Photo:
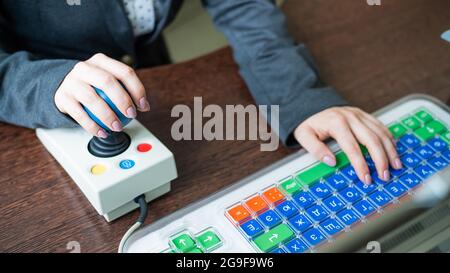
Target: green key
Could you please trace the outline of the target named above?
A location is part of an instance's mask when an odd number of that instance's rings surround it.
[[[288,193],[288,194],[292,195],[301,190],[301,184],[299,183],[294,179],[290,179],[281,183],[280,186],[284,192]]]
[[[399,138],[404,135],[407,131],[407,129],[403,126],[401,124],[397,124],[397,123],[390,126],[389,129],[395,138]]]
[[[450,144],[450,131],[447,131],[447,132],[441,135],[441,138],[449,144]]]
[[[339,152],[335,155],[336,159],[336,165],[335,167],[331,167],[323,163],[319,163],[309,169],[304,171],[297,175],[297,177],[299,181],[308,186],[315,182],[319,180],[320,178],[325,177],[335,172],[336,170],[337,169],[347,165],[349,161],[346,155],[342,151],[340,152]]]
[[[194,248],[190,250],[189,250],[186,252],[184,253],[202,253],[204,252],[200,249],[198,248]]]
[[[413,116],[406,118],[402,120],[402,123],[409,128],[413,130],[414,130],[420,127],[420,125],[421,125],[419,120]]]
[[[434,129],[437,134],[438,132],[438,134],[443,132],[447,130],[445,125],[444,125],[440,122],[436,120],[434,120],[430,122],[426,125],[428,126],[433,129]]]
[[[340,151],[341,152],[336,153],[336,156],[335,154],[337,164],[336,165],[334,168],[335,170],[338,169],[339,169],[349,164],[350,162],[348,158],[344,152]],[[363,153],[366,153],[367,151],[363,145],[361,148],[361,149]]]
[[[422,141],[426,141],[435,136],[436,132],[434,129],[426,125],[426,126],[423,127],[418,129],[415,131],[414,132]]]
[[[431,114],[424,110],[420,110],[422,111],[419,111],[414,115],[419,119],[424,123],[427,123],[433,120],[433,116],[432,118]]]
[[[182,252],[186,252],[192,249],[196,246],[195,242],[188,234],[184,233],[178,236],[173,239],[172,240],[173,245],[180,251]]]
[[[221,242],[220,238],[211,230],[207,230],[199,235],[197,238],[198,241],[205,250],[209,251],[214,249],[220,246]]]
[[[285,242],[295,235],[294,234],[292,230],[285,224],[281,224],[266,233],[261,235],[254,240],[254,242],[261,251],[266,252],[277,246],[279,244]]]

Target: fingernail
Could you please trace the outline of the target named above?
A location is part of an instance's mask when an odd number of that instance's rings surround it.
[[[334,167],[336,164],[336,160],[333,158],[329,156],[324,156],[322,160],[325,164],[331,167]]]
[[[149,103],[146,98],[144,98],[144,97],[140,99],[139,104],[140,110],[145,110],[143,111],[149,110],[150,106]]]
[[[98,137],[103,138],[107,138],[108,136],[106,132],[102,129],[99,129],[97,135]]]
[[[113,130],[119,132],[120,130],[121,132],[123,128],[122,127],[121,123],[118,121],[114,121],[112,124],[112,126]]]
[[[396,158],[394,161],[394,165],[396,166],[393,166],[397,169],[401,169],[403,166],[399,158]]]
[[[364,182],[367,186],[368,185],[372,183],[372,179],[370,175],[368,174],[366,174],[364,178]]]
[[[130,106],[126,111],[128,117],[131,118],[135,118],[137,115],[136,111],[134,107]]]
[[[384,170],[383,175],[383,180],[385,181],[389,181],[390,177],[390,174],[388,170]]]

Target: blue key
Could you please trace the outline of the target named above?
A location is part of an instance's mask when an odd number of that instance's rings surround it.
[[[401,155],[401,160],[404,165],[408,167],[412,168],[419,164],[421,161],[419,157],[412,153],[407,153],[402,156]]]
[[[444,157],[448,160],[450,161],[450,150],[445,150],[447,151],[443,151],[441,152]]]
[[[276,209],[283,217],[288,218],[289,218],[298,213],[298,209],[295,206],[293,202],[286,200],[288,201],[285,201],[276,207]]]
[[[369,195],[369,197],[377,206],[382,207],[392,200],[392,197],[387,194],[383,191],[377,191]]]
[[[346,177],[352,181],[358,179],[355,169],[350,165],[348,165],[348,166],[342,169],[341,171]],[[330,185],[331,185],[333,186],[334,185],[330,183]]]
[[[434,157],[428,160],[429,164],[430,164],[437,170],[441,170],[448,166],[449,163],[442,157]]]
[[[402,175],[407,169],[408,168],[404,166],[400,169],[394,169],[390,167],[389,169],[391,174],[391,176],[396,177],[398,177]]]
[[[320,198],[324,198],[328,196],[332,193],[331,190],[326,184],[319,182],[320,183],[315,183],[314,185],[310,187],[310,192],[314,193],[316,197]]]
[[[320,221],[326,217],[327,217],[329,213],[321,206],[317,205],[315,205],[306,210],[308,214],[314,221],[320,222],[318,221]]]
[[[312,205],[315,200],[313,196],[308,192],[303,191],[293,196],[293,199],[299,207],[305,209],[311,205]]]
[[[428,143],[431,147],[437,151],[440,151],[445,149],[446,147],[447,149],[448,144],[439,137],[435,137],[437,138],[430,139],[428,142]]]
[[[406,174],[400,177],[400,182],[401,182],[409,188],[412,188],[420,184],[420,178],[416,175],[412,173],[410,174]]]
[[[372,177],[373,181],[377,184],[385,185],[388,181],[383,180],[379,177],[377,172],[373,172],[375,173],[372,173]]]
[[[337,190],[340,190],[347,186],[347,182],[343,175],[339,174],[334,174],[326,179],[326,180],[330,186]],[[348,167],[352,168],[351,166]],[[354,170],[353,171],[354,173]]]
[[[361,191],[366,194],[368,194],[372,192],[377,188],[375,184],[373,183],[367,185],[360,181],[359,181],[355,183],[355,186]]]
[[[435,169],[434,171],[429,165],[421,165],[414,170],[422,179],[423,180],[428,177],[435,173]]]
[[[323,201],[323,202],[328,209],[333,212],[336,212],[343,208],[345,206],[344,202],[337,197],[335,196],[331,196],[324,200]]]
[[[320,224],[320,225],[325,232],[329,235],[331,236],[335,234],[343,229],[343,226],[334,219],[328,219]]]
[[[403,144],[401,142],[397,142],[396,144],[397,148],[397,153],[400,155],[406,152],[408,148]]]
[[[361,195],[354,187],[351,188],[349,187],[339,192],[340,195],[348,202],[352,203],[360,199]]]
[[[398,182],[392,182],[390,183],[384,187],[390,194],[396,197],[399,197],[406,193],[408,189],[402,184]]]
[[[406,134],[400,138],[400,142],[406,146],[408,148],[414,148],[420,144],[419,138],[418,140],[414,135],[410,134]]]
[[[269,253],[278,254],[282,254],[287,252],[281,248],[277,248],[273,250]]]
[[[309,243],[314,246],[325,240],[325,236],[316,228],[313,228],[305,232],[304,236],[305,238],[308,242]]]
[[[427,159],[433,155],[434,154],[434,150],[428,145],[423,145],[425,146],[420,146],[415,149],[414,152],[418,155],[423,159]]]
[[[249,238],[253,238],[263,232],[263,228],[256,220],[252,219],[253,220],[250,220],[241,225],[241,228],[244,232]]]
[[[281,218],[272,210],[268,210],[259,216],[258,218],[262,224],[268,228],[271,228],[281,222]]]
[[[300,214],[296,216],[295,216],[290,219],[289,220],[290,225],[297,231],[300,232],[302,232],[308,229],[312,224],[312,222],[304,215]]]
[[[370,171],[375,171],[376,169],[375,163],[374,162],[370,156],[368,155],[365,156],[365,157],[367,165]]]
[[[366,200],[362,200],[354,204],[354,208],[361,214],[365,216],[369,215],[370,214],[375,211],[375,207]]]
[[[291,241],[286,244],[285,245],[289,253],[302,253],[309,249],[308,248],[306,244],[303,241],[298,238],[295,239]]]
[[[359,220],[359,218],[352,209],[345,209],[337,214],[337,216],[342,222],[348,226],[350,226],[358,220]]]

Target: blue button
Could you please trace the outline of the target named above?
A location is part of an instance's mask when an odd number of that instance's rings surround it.
[[[306,210],[308,214],[314,221],[320,221],[326,217],[327,217],[329,213],[322,207],[318,205],[315,205]]]
[[[349,187],[339,192],[340,195],[348,202],[352,203],[356,201],[361,197],[359,192],[353,187],[351,188]]]
[[[374,171],[376,170],[376,166],[372,158],[368,155],[365,156],[366,162],[366,163],[370,171]]]
[[[341,171],[346,177],[352,181],[358,179],[355,169],[350,165],[348,165],[348,166],[342,169]]]
[[[392,182],[390,183],[384,187],[390,194],[396,197],[399,197],[406,193],[408,189],[402,184],[398,182]]]
[[[355,186],[361,191],[366,194],[368,194],[372,192],[376,189],[376,185],[373,183],[367,185],[360,181],[359,181],[355,183]]]
[[[325,184],[321,182],[317,183],[314,184],[314,185],[310,187],[310,192],[314,193],[318,198],[324,198],[330,195],[331,193],[331,189]]]
[[[263,228],[256,220],[252,219],[253,220],[250,220],[241,225],[241,228],[249,238],[253,238],[263,232]]]
[[[342,174],[334,174],[326,179],[326,180],[330,186],[337,190],[340,190],[347,186],[347,182]],[[345,169],[351,168],[353,167],[349,166]],[[347,170],[347,171],[352,172],[354,172],[354,170],[352,171]],[[356,172],[355,175],[356,177]],[[351,177],[350,179],[352,179]]]
[[[127,160],[122,160],[119,164],[120,168],[125,169],[130,169],[135,166],[135,162],[133,160],[125,159]]]
[[[329,235],[331,236],[335,234],[343,229],[343,226],[334,219],[328,219],[320,224],[320,225],[325,232]]]
[[[289,218],[298,213],[298,209],[295,206],[293,202],[289,201],[284,201],[284,202],[277,206],[276,209],[283,217],[288,218]]]
[[[306,244],[303,241],[298,238],[295,239],[291,241],[286,244],[285,245],[289,253],[302,253],[309,249],[308,248]]]
[[[377,172],[373,172],[375,173],[372,173],[372,178],[375,184],[378,184],[385,185],[388,181],[383,180],[379,177]]]
[[[304,237],[308,242],[309,243],[314,246],[325,240],[325,236],[316,228],[313,228],[304,233]]]
[[[394,169],[390,167],[389,169],[391,174],[391,176],[396,177],[398,177],[402,175],[407,169],[408,168],[404,166],[400,169]]]
[[[423,159],[427,159],[433,155],[434,154],[434,150],[428,145],[423,145],[425,146],[420,146],[415,149],[414,152],[418,155]]]
[[[303,191],[293,196],[293,199],[299,207],[305,209],[311,205],[312,205],[315,200],[313,196],[310,193]]]
[[[416,168],[415,167],[415,171],[422,179],[423,180],[428,177],[435,173],[435,171],[428,165],[422,165]]]
[[[445,150],[447,151],[443,151],[441,152],[444,157],[448,160],[450,161],[450,150]]]
[[[359,220],[359,218],[352,209],[345,209],[337,214],[337,216],[342,222],[348,226],[350,226],[358,220]]]
[[[419,138],[418,140],[414,135],[410,134],[406,134],[400,138],[400,142],[406,146],[406,147],[410,148],[414,148],[420,144]]]
[[[408,167],[412,168],[419,164],[421,161],[419,157],[412,153],[407,153],[402,156],[401,155],[401,160],[404,165]]]
[[[277,248],[273,250],[269,253],[278,254],[282,254],[287,252],[281,248]]]
[[[281,218],[272,210],[268,210],[259,216],[258,218],[262,224],[268,228],[271,228],[275,226],[279,223],[281,222]]]
[[[437,151],[440,151],[445,149],[448,145],[448,144],[439,137],[435,137],[437,138],[430,139],[428,142],[428,143],[431,147]]]
[[[289,220],[290,225],[297,231],[300,232],[302,232],[309,228],[312,224],[312,223],[305,215],[300,214],[296,216],[295,216],[290,219]]]
[[[417,175],[410,173],[412,174],[406,174],[402,176],[401,176],[399,180],[406,186],[409,188],[412,188],[416,186],[420,183],[421,180],[420,179]]]
[[[377,191],[369,195],[370,200],[372,200],[377,206],[382,207],[392,200],[392,197],[391,197],[383,191]]]
[[[408,148],[403,144],[401,142],[397,142],[396,144],[397,148],[397,153],[400,155],[406,152]]]
[[[362,200],[354,204],[354,208],[361,214],[365,216],[366,216],[375,211],[375,209],[373,205],[371,204],[366,200]]]
[[[428,160],[429,164],[430,164],[437,170],[441,170],[448,166],[449,163],[442,157],[434,157]]]
[[[335,212],[339,211],[341,209],[345,206],[344,202],[339,199],[339,198],[335,196],[330,196],[332,197],[329,197],[323,201],[324,204],[330,211]]]

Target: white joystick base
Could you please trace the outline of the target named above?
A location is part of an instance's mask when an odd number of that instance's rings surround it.
[[[138,204],[134,202],[134,198],[145,193],[147,203],[152,200],[170,191],[171,181],[177,177],[177,172],[173,154],[150,132],[137,121],[133,119],[123,131],[131,137],[131,144],[126,151],[113,157],[105,158],[96,157],[88,151],[88,143],[93,137],[81,128],[47,129],[37,129],[36,134],[45,147],[66,171],[78,186],[100,215],[104,216],[107,221],[112,221],[137,208]]]

